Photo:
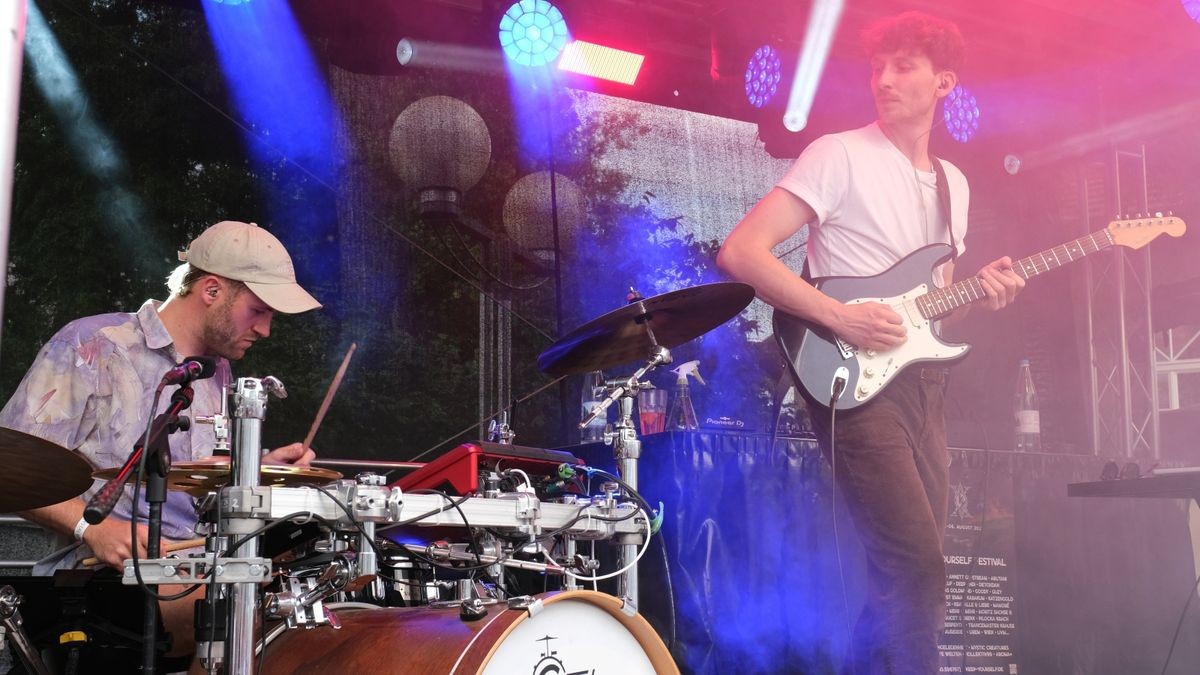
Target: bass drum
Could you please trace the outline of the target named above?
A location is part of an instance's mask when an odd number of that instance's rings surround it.
[[[355,673],[422,675],[435,673],[482,675],[512,674],[555,675],[570,673],[621,673],[626,675],[679,672],[663,642],[640,615],[625,613],[618,598],[590,591],[570,591],[539,596],[530,608],[508,609],[504,604],[492,605],[487,616],[471,623],[460,619],[457,609],[411,608],[345,609],[336,612],[343,626],[339,631],[326,626],[310,630],[288,630],[266,647],[261,675]]]

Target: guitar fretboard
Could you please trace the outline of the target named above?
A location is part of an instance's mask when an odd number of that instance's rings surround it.
[[[1113,242],[1110,232],[1105,229],[1013,262],[1013,269],[1021,277],[1026,280],[1112,246]],[[972,277],[943,288],[928,292],[915,300],[922,316],[927,319],[941,318],[959,308],[987,297],[979,277]]]

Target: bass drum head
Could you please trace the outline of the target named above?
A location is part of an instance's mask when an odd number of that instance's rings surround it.
[[[621,599],[587,590],[542,595],[530,609],[509,609],[504,605],[492,605],[487,616],[473,623],[460,620],[457,609],[416,608],[358,609],[337,612],[344,626],[339,631],[325,625],[313,630],[289,630],[266,647],[262,675],[297,673],[322,673],[363,672],[408,675],[443,673],[470,675],[564,675],[568,673],[620,673],[629,675],[679,672],[663,642],[641,616],[623,612]]]
[[[481,671],[485,675],[507,675],[513,673],[533,673],[537,675],[563,674],[579,672],[598,673],[652,674],[656,672],[654,661],[641,642],[651,637],[650,653],[654,651],[655,641],[669,662],[661,641],[641,616],[631,617],[621,614],[618,599],[602,595],[614,601],[610,608],[599,607],[592,596],[568,593],[548,598],[538,613],[513,623],[500,642],[494,646]],[[624,622],[605,609],[615,609],[617,615],[630,620]],[[640,636],[630,631],[629,623],[636,624],[635,630],[643,632]]]

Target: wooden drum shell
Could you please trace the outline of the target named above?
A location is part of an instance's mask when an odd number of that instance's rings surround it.
[[[405,675],[444,673],[479,675],[498,661],[497,651],[524,622],[538,620],[525,609],[509,609],[503,604],[491,605],[487,617],[470,622],[460,620],[457,609],[422,607],[410,608],[350,609],[336,611],[343,627],[338,631],[326,625],[312,630],[297,629],[284,632],[266,648],[261,675],[363,673]],[[602,610],[632,636],[628,649],[640,648],[642,653],[630,652],[630,662],[646,660],[655,673],[679,673],[661,639],[641,616],[623,613],[621,599],[588,590],[539,595],[545,610],[555,605],[589,613]],[[565,653],[559,662],[550,647],[531,645],[524,650],[546,647],[541,662],[535,654],[527,659],[533,673],[542,670],[542,661],[564,663],[573,671],[590,665]],[[559,621],[536,626],[539,633],[560,633],[568,628]],[[611,649],[606,643],[595,645],[602,650]],[[558,668],[550,667],[545,672],[559,672]]]

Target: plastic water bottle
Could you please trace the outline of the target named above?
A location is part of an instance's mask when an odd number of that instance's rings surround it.
[[[1014,447],[1015,451],[1041,451],[1039,403],[1030,368],[1030,363],[1028,359],[1021,359],[1019,366],[1014,403],[1014,418],[1015,426]]]
[[[581,396],[581,420],[587,417],[596,406],[603,402],[606,397],[605,381],[603,372],[598,370],[584,374]],[[603,441],[603,435],[607,422],[606,410],[600,414],[581,430],[581,443],[588,443]]]

